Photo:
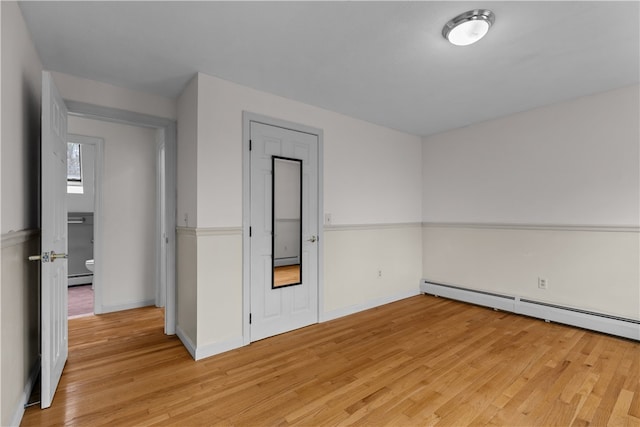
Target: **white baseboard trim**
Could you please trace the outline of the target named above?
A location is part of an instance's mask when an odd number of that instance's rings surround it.
[[[415,289],[383,297],[375,298],[364,303],[350,306],[330,311],[320,315],[320,322],[325,322],[373,308],[390,303],[415,296],[421,294],[420,289]]]
[[[224,341],[206,345],[201,347],[197,347],[195,353],[195,360],[197,361],[209,357],[222,353],[244,346],[243,337],[239,335],[239,337]]]
[[[92,284],[93,282],[93,274],[86,274],[88,275],[84,275],[75,277],[69,277],[68,280],[68,285],[69,287],[77,285],[83,285]]]
[[[155,306],[155,299],[150,299],[152,300],[147,300],[129,303],[116,305],[102,305],[101,310],[95,314],[103,314],[132,309],[146,307],[151,306]]]
[[[570,325],[640,341],[640,322],[632,319],[627,319],[590,312],[582,310],[563,307],[519,298],[516,305],[516,313],[564,324]]]
[[[424,293],[453,299],[461,301],[529,316],[600,332],[640,341],[640,320],[624,318],[580,309],[537,301],[522,297],[497,294],[454,286],[430,282],[423,279],[420,284],[420,290]]]
[[[274,258],[273,263],[274,267],[288,266],[301,264],[298,256],[294,257],[278,258]]]
[[[177,336],[183,344],[191,356],[191,357],[195,359],[196,352],[196,348],[193,342],[192,341],[182,328],[178,325],[176,327],[176,334]]]
[[[516,311],[515,305],[516,299],[515,297],[500,294],[474,290],[453,286],[433,283],[422,280],[420,286],[421,292],[438,296],[488,307],[505,311],[514,312]]]
[[[11,426],[19,426],[23,417],[25,411],[25,407],[28,402],[32,392],[41,369],[41,362],[39,356],[31,368],[29,377],[24,387],[24,389],[14,413],[14,414],[11,420]]]
[[[197,347],[183,329],[178,325],[176,328],[176,334],[194,360],[196,361],[219,354],[244,346],[243,339],[242,337],[233,338],[233,339],[221,342],[211,344],[200,347]]]

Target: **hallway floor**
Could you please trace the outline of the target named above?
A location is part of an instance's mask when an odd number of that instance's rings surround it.
[[[92,287],[89,283],[88,285],[72,286],[68,288],[68,316],[69,318],[93,314],[94,293]]]

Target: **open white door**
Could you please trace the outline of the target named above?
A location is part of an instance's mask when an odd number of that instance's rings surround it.
[[[68,267],[66,258],[67,250],[67,203],[66,198],[67,164],[67,109],[53,82],[50,73],[43,71],[42,89],[41,180],[42,203],[41,210],[41,334],[41,408],[48,408],[51,404],[68,355],[67,288]]]

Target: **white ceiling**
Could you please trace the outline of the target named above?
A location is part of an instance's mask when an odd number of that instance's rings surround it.
[[[177,97],[195,72],[201,72],[381,125],[419,135],[427,135],[585,95],[640,82],[640,2],[626,2],[320,2],[45,2],[22,2],[20,6],[44,68],[169,97]],[[479,7],[492,9],[497,20],[487,36],[475,45],[460,47],[451,45],[441,36],[442,25],[459,13]]]

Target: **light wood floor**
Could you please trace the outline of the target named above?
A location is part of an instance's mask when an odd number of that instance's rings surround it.
[[[295,265],[275,267],[274,270],[274,287],[284,286],[301,282],[300,281],[300,265],[299,264]]]
[[[265,340],[194,363],[177,338],[162,335],[162,312],[154,307],[70,320],[70,356],[51,409],[28,408],[22,425],[175,425],[186,426],[219,424],[244,426],[281,425],[329,426],[334,425],[505,425],[509,426],[640,425],[640,343],[453,301],[423,295]]]

